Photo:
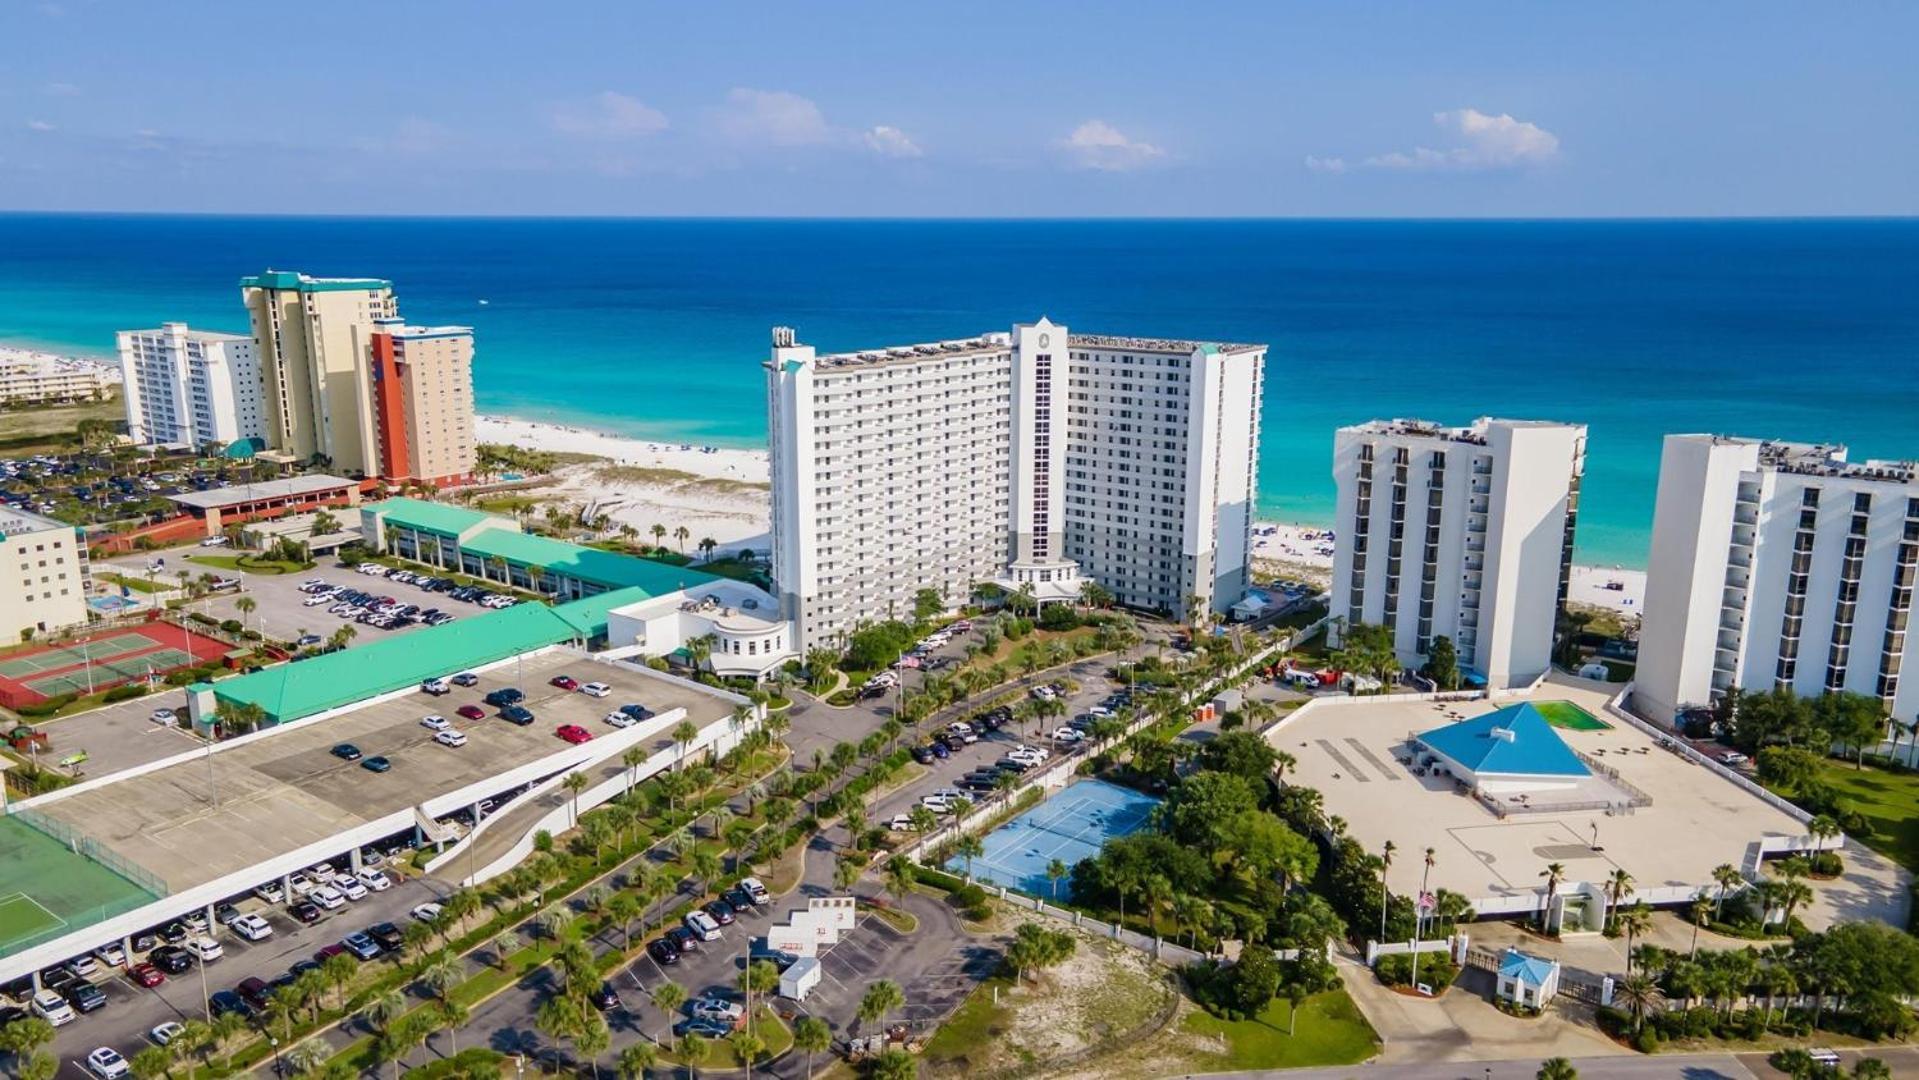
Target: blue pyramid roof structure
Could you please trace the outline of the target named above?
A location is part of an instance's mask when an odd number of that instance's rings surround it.
[[[1564,742],[1540,711],[1530,703],[1521,703],[1469,720],[1443,726],[1419,734],[1416,739],[1427,748],[1478,775],[1505,774],[1536,776],[1590,777],[1590,770]]]
[[[1499,974],[1504,977],[1513,978],[1535,987],[1542,987],[1551,975],[1555,962],[1549,959],[1538,957],[1509,948],[1504,955],[1500,965]]]

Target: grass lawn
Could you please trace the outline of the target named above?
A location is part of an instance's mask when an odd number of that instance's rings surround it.
[[[766,572],[757,561],[747,562],[735,557],[721,557],[708,562],[697,564],[696,569],[719,576],[753,583],[762,581],[768,578]]]
[[[1244,1021],[1225,1021],[1202,1011],[1192,1013],[1181,1023],[1184,1031],[1217,1039],[1223,1033],[1229,1048],[1225,1054],[1207,1055],[1206,1067],[1217,1069],[1263,1069],[1356,1064],[1372,1056],[1378,1049],[1378,1037],[1343,989],[1309,997],[1302,1005],[1294,1035],[1287,1035],[1291,1007],[1285,999],[1277,999],[1258,1017]]]
[[[187,555],[187,561],[219,569],[273,576],[305,572],[313,569],[315,564],[311,562],[303,563],[266,559],[248,555],[197,555]]]
[[[994,1003],[995,989],[1003,993],[1012,987],[1012,980],[1002,977],[993,977],[974,989],[957,1011],[940,1026],[924,1046],[923,1056],[930,1065],[964,1066],[969,1054],[976,1053],[998,1035],[1011,1015],[1010,1007]]]
[[[175,586],[155,580],[110,572],[95,574],[96,579],[122,586],[133,592],[149,594],[165,591]]]
[[[1894,773],[1868,765],[1863,770],[1833,759],[1822,763],[1819,779],[1829,784],[1872,825],[1875,834],[1865,840],[1866,844],[1909,870],[1919,872],[1919,774]]]

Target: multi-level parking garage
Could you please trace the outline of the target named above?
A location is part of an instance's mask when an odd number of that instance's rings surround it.
[[[478,681],[438,697],[414,689],[395,691],[71,787],[14,806],[9,826],[37,834],[26,838],[46,872],[34,880],[0,881],[0,920],[12,919],[13,931],[0,924],[0,983],[117,944],[134,960],[134,941],[146,931],[204,910],[214,927],[213,906],[320,862],[358,869],[362,848],[411,834],[445,849],[437,863],[460,867],[453,879],[487,876],[523,857],[535,829],[554,827],[555,791],[566,773],[585,772],[595,783],[579,796],[584,807],[615,794],[631,777],[621,759],[629,748],[642,747],[648,756],[631,776],[653,775],[687,756],[726,752],[754,722],[741,714],[744,699],[633,665],[604,662],[565,646],[548,646],[473,669]],[[534,721],[524,727],[504,719],[482,700],[491,692],[509,687],[522,691]],[[466,737],[462,746],[443,745],[422,719],[441,716]],[[652,716],[621,728],[603,718],[623,705],[640,705]],[[54,880],[81,873],[125,887],[64,889]],[[608,688],[598,697],[551,685],[561,675]],[[683,748],[669,734],[684,720],[699,733]],[[571,725],[592,738],[571,743],[557,733]],[[480,720],[458,715],[463,705],[484,710]],[[383,772],[367,767],[383,758]]]

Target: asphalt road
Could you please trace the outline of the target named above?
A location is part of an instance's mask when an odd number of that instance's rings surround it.
[[[1661,1054],[1652,1056],[1612,1056],[1571,1059],[1581,1080],[1777,1080],[1785,1075],[1766,1064],[1766,1054]],[[1542,1061],[1530,1058],[1521,1060],[1384,1065],[1368,1064],[1346,1067],[1287,1070],[1254,1070],[1204,1075],[1279,1080],[1496,1080],[1533,1080]],[[1890,1066],[1894,1077],[1919,1076],[1919,1049],[1896,1046],[1840,1053],[1843,1065],[1849,1069],[1862,1057],[1876,1057]]]

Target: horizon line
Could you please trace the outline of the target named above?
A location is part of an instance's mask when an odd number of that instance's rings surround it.
[[[869,223],[1237,223],[1260,222],[1365,224],[1370,223],[1595,223],[1782,223],[1805,222],[1919,222],[1919,213],[1747,214],[1711,215],[1663,214],[1482,215],[1268,215],[1264,214],[1028,215],[670,214],[553,213],[313,212],[305,213],[175,210],[76,210],[0,209],[0,218],[167,218],[271,220],[601,221],[686,222]]]

